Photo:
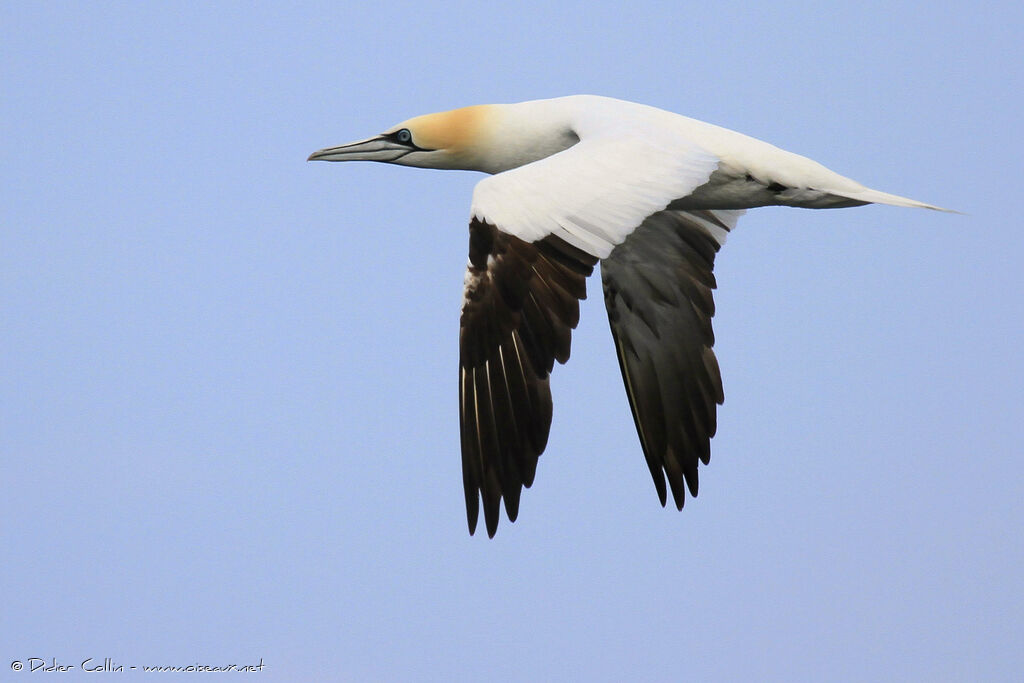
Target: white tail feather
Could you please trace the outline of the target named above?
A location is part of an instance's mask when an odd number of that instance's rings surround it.
[[[864,190],[854,191],[841,191],[829,190],[831,193],[852,199],[865,202],[912,208],[921,208],[951,213],[961,213],[957,211],[932,205],[908,198],[875,190],[865,188]]]

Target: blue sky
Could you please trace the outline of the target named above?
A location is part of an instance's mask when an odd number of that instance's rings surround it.
[[[1009,680],[1022,670],[1024,480],[1022,234],[1015,213],[1022,178],[1020,9],[1016,3],[953,3],[934,9],[902,2],[808,3],[673,5],[662,3],[454,3],[194,4],[4,3],[0,10],[0,151],[0,415],[2,587],[0,669],[16,680],[9,663],[35,657],[78,666],[87,656],[132,666],[265,663],[260,680],[642,679],[653,680]],[[745,216],[718,258],[715,330],[727,396],[698,498],[681,513],[659,507],[631,422],[596,281],[574,338],[573,359],[554,374],[555,422],[534,486],[524,494],[518,523],[503,522],[494,541],[465,533],[456,402],[457,332],[473,174],[373,165],[306,164],[312,150],[370,135],[410,116],[475,103],[513,101],[585,92],[645,102],[742,131],[817,160],[876,188],[959,209],[963,216],[879,206],[840,211],[756,210]]]

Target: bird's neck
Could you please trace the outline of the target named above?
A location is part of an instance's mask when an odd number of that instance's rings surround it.
[[[577,143],[579,138],[574,131],[571,118],[553,101],[535,101],[513,104],[491,105],[486,125],[481,127],[479,143],[466,152],[466,168],[493,174],[508,170],[543,159],[566,149]]]

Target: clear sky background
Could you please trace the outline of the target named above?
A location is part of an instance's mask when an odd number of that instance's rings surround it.
[[[0,7],[0,344],[2,605],[0,611],[0,680],[28,680],[9,663],[34,657],[77,666],[88,656],[125,665],[266,664],[258,680],[1011,680],[1023,669],[1024,390],[1021,198],[1022,14],[1019,3],[783,2],[768,3],[322,3],[3,3]],[[471,191],[481,175],[364,164],[305,163],[309,152],[376,133],[409,116],[471,104],[540,98],[592,92],[644,102],[742,131],[819,161],[873,187],[964,211],[965,216],[878,206],[832,211],[757,209],[743,219],[718,258],[717,345],[727,396],[699,494],[681,513],[660,508],[633,428],[596,280],[585,303],[570,362],[554,374],[555,419],[548,448],[514,525],[503,522],[494,541],[465,531],[457,413],[457,336]]]

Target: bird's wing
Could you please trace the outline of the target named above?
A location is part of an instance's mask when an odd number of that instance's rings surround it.
[[[464,485],[470,534],[475,531],[479,510],[478,496],[482,496],[488,535],[494,537],[503,497],[508,518],[515,521],[522,487],[532,485],[538,459],[547,441],[553,411],[548,377],[554,361],[567,362],[570,351],[570,336],[579,319],[579,299],[586,298],[586,281],[598,259],[551,235],[532,244],[475,218],[470,223],[469,261],[460,326],[460,414]]]
[[[531,243],[551,234],[598,258],[604,258],[650,215],[706,183],[721,161],[683,135],[668,130],[659,140],[637,133],[621,133],[614,130],[582,141],[563,151],[541,160],[486,178],[477,184],[473,194],[472,216]]]
[[[624,383],[641,444],[662,504],[666,505],[666,474],[677,508],[683,509],[686,486],[695,497],[698,489],[698,459],[707,464],[710,458],[710,439],[716,431],[716,408],[725,399],[718,364],[712,349],[715,279],[712,271],[715,255],[742,211],[683,211],[670,209],[653,214],[602,262],[601,269],[607,311]]]
[[[555,360],[564,363],[569,358],[571,331],[579,321],[579,300],[586,297],[585,281],[599,258],[605,257],[648,217],[707,181],[719,160],[682,138],[658,142],[633,135],[594,137],[545,159],[484,179],[475,188],[470,229],[469,261],[460,326],[460,413],[465,495],[470,532],[475,531],[482,497],[488,534],[492,537],[497,528],[502,498],[510,520],[516,519],[522,486],[531,486],[538,458],[547,443],[552,411],[549,376]]]

